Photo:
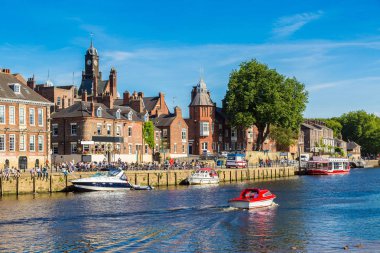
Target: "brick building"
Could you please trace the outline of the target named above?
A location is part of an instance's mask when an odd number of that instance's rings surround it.
[[[69,161],[73,160],[76,161],[116,161],[120,159],[123,161],[132,162],[151,161],[152,157],[152,152],[144,142],[142,138],[142,133],[143,121],[138,115],[138,113],[129,107],[121,106],[114,106],[112,100],[110,104],[98,103],[89,101],[84,92],[82,101],[60,111],[52,114],[52,138],[53,162]]]
[[[191,102],[189,106],[189,118],[185,119],[189,129],[189,154],[199,155],[205,152],[216,153],[223,151],[242,151],[253,150],[256,144],[258,130],[255,125],[249,128],[235,127],[230,126],[229,121],[222,108],[216,107],[216,104],[212,101],[210,93],[203,79],[200,79],[199,83],[193,87],[191,94]],[[276,145],[273,140],[268,139],[264,141],[263,150],[272,151],[276,151]]]
[[[49,123],[50,119],[50,108],[53,104],[28,87],[19,74],[12,75],[9,69],[0,69],[0,168],[9,167],[17,167],[21,169],[27,169],[36,166],[44,165],[50,160],[49,156],[50,146],[50,127]]]
[[[34,76],[27,79],[27,84],[29,87],[54,104],[51,108],[51,112],[59,111],[60,110],[66,108],[70,106],[76,102],[76,95],[77,91],[76,86],[72,85],[58,86],[54,86],[50,80],[42,84],[36,84]]]

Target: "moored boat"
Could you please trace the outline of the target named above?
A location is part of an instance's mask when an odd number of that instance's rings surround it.
[[[192,175],[187,178],[187,180],[190,185],[199,184],[218,184],[219,182],[219,178],[217,173],[214,169],[208,168],[202,168],[197,170],[192,174]]]
[[[325,175],[342,174],[346,174],[350,172],[350,164],[348,159],[344,158],[330,158],[314,157],[312,161],[308,161],[306,171],[307,174],[312,175]]]
[[[251,188],[247,188],[242,191],[239,197],[231,199],[228,201],[232,207],[239,208],[247,209],[254,208],[267,207],[272,205],[274,200],[276,197],[276,195],[272,193],[268,190],[267,189]]]
[[[118,168],[110,168],[108,172],[104,174],[98,173],[91,177],[76,179],[71,181],[74,186],[77,190],[88,191],[113,191],[134,190],[150,190],[154,188],[150,186],[146,186],[134,185],[129,182],[127,177],[122,169]]]

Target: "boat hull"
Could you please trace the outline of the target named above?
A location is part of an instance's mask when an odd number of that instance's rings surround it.
[[[241,200],[233,200],[229,201],[230,205],[233,207],[243,209],[249,209],[254,208],[267,207],[272,205],[274,200],[275,199],[270,199],[266,200],[255,201]]]
[[[122,191],[131,190],[131,186],[129,184],[125,183],[97,183],[83,182],[75,183],[73,182],[74,187],[77,189],[85,191]]]
[[[343,174],[347,174],[351,171],[349,170],[330,170],[332,171],[324,170],[307,170],[307,174],[310,175],[332,175]]]
[[[189,179],[188,177],[188,182],[190,185],[194,185],[211,184],[218,184],[219,182],[219,178],[194,178],[190,177]]]

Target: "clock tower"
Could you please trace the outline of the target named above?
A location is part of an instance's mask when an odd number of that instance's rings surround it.
[[[92,40],[91,39],[91,44],[87,51],[86,50],[85,59],[85,66],[84,79],[93,79],[93,76],[99,78],[99,58],[98,53],[96,48],[94,48]]]

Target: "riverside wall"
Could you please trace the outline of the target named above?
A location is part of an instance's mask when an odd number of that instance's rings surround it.
[[[32,177],[27,173],[22,174],[19,178],[11,178],[7,180],[0,178],[0,195],[16,194],[43,193],[69,191],[73,190],[72,185],[70,181],[79,178],[88,177],[96,173],[94,172],[76,172],[66,176],[62,173],[52,173],[48,178],[42,179],[37,179],[37,177]],[[266,180],[289,177],[295,176],[296,169],[293,167],[270,167],[268,168],[231,169],[215,169],[218,173],[221,182],[229,182]],[[171,170],[169,171],[126,171],[129,181],[134,184],[147,185],[158,187],[184,184],[185,180],[194,170]]]

